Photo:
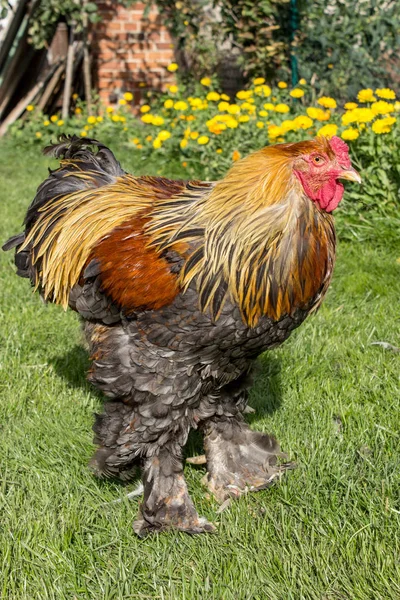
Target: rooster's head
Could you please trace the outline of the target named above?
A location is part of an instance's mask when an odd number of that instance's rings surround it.
[[[321,208],[327,212],[331,212],[337,207],[343,196],[344,186],[339,180],[343,179],[361,183],[361,178],[358,172],[352,167],[347,144],[335,136],[328,140],[321,137],[311,141],[291,145],[294,159],[293,171],[303,187],[305,194]]]

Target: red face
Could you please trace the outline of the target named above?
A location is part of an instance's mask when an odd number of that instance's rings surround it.
[[[345,179],[361,183],[361,178],[355,169],[351,167],[351,163],[348,151],[348,146],[339,138],[335,136],[329,141],[332,151],[331,156],[324,152],[315,151],[309,154],[305,154],[297,158],[294,167],[294,172],[296,176],[300,181],[307,196],[327,212],[332,212],[338,205],[343,197],[344,185],[337,180]]]

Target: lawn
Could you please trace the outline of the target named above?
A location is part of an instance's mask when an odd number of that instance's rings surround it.
[[[174,532],[139,540],[131,529],[139,500],[114,503],[136,485],[95,480],[86,466],[93,452],[91,425],[93,412],[101,410],[101,398],[84,380],[89,361],[82,347],[78,318],[56,306],[46,306],[30,290],[28,282],[15,276],[11,255],[1,253],[0,312],[0,423],[2,443],[0,450],[0,597],[6,599],[106,600],[158,598],[162,600],[310,600],[387,600],[400,598],[400,406],[400,354],[371,343],[380,340],[399,346],[400,249],[385,243],[385,230],[380,243],[340,242],[334,280],[320,312],[305,323],[282,347],[263,355],[250,403],[256,410],[251,426],[276,434],[283,448],[299,465],[275,488],[243,497],[219,515],[216,503],[206,495],[200,481],[205,468],[186,466],[189,487],[199,512],[218,525],[218,535],[192,537]],[[49,164],[37,151],[22,151],[4,142],[0,145],[1,241],[20,230],[25,211]],[[137,155],[123,150],[118,153],[125,168],[134,172],[150,172],[185,177],[179,164],[138,163]],[[200,440],[196,436],[189,442],[188,454],[201,452]]]

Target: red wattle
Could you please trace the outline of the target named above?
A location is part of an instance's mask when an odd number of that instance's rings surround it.
[[[310,186],[304,173],[300,171],[295,170],[294,173],[300,181],[307,196],[319,205],[321,209],[325,210],[327,212],[332,212],[338,205],[342,199],[344,191],[344,186],[336,180],[336,172],[327,183],[315,191]]]

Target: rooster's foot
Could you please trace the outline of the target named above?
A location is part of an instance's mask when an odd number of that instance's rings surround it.
[[[271,486],[287,469],[295,467],[293,463],[281,463],[278,459],[283,459],[287,456],[281,452],[279,444],[273,436],[253,431],[242,422],[228,419],[226,421],[212,422],[206,430],[205,443],[208,471],[203,481],[219,502],[223,502],[228,498],[236,498],[247,492],[261,490]]]
[[[183,472],[174,472],[169,469],[170,465],[166,462],[161,460],[161,456],[152,458],[148,464],[150,468],[146,468],[144,474],[144,501],[140,509],[139,517],[134,524],[134,532],[142,538],[151,533],[174,529],[193,534],[215,532],[215,527],[204,518],[199,516],[189,495],[184,477]]]

